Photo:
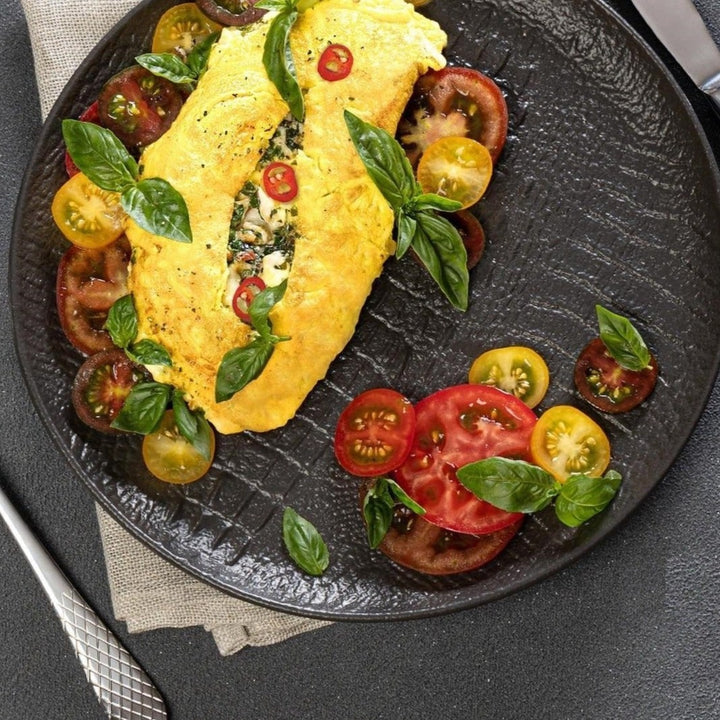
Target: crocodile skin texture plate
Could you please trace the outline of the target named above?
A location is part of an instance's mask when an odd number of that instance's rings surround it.
[[[577,559],[627,517],[665,473],[687,439],[704,406],[718,367],[720,332],[720,203],[717,169],[701,129],[680,89],[636,35],[602,3],[590,0],[440,0],[423,9],[449,31],[449,62],[476,67],[494,77],[507,96],[511,133],[488,194],[475,209],[489,237],[484,258],[471,275],[470,309],[464,315],[452,309],[416,262],[390,260],[365,307],[353,339],[286,428],[268,433],[220,437],[215,465],[204,479],[183,488],[156,482],[142,466],[139,437],[108,437],[87,429],[76,419],[70,403],[70,387],[81,358],[64,339],[54,307],[55,270],[66,245],[50,218],[50,198],[65,179],[59,118],[76,117],[92,101],[105,78],[148,48],[152,25],[170,1],[145,2],[104,39],[70,81],[44,128],[18,203],[11,258],[12,305],[19,359],[38,412],[75,472],[105,509],[145,543],[190,572],[235,595],[274,608],[323,618],[376,619],[417,617],[475,606],[523,588]],[[510,344],[530,344],[548,360],[552,387],[540,410],[558,402],[584,406],[571,385],[574,359],[596,330],[596,302],[632,319],[661,363],[659,384],[649,402],[625,415],[612,417],[588,411],[607,431],[613,446],[613,465],[626,479],[610,509],[577,530],[559,525],[550,509],[530,518],[505,551],[491,564],[475,572],[444,578],[427,577],[399,568],[368,547],[357,507],[357,483],[336,467],[331,443],[336,417],[351,397],[372,386],[391,386],[417,400],[437,389],[464,381],[471,360],[484,349]],[[288,504],[315,523],[330,546],[331,565],[321,579],[304,575],[291,562],[281,542],[282,509]]]

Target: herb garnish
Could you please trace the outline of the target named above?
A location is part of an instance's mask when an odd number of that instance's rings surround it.
[[[283,516],[283,538],[285,546],[294,562],[304,571],[315,576],[321,575],[329,565],[329,552],[326,544],[314,525],[300,515],[292,508],[286,506]]]
[[[396,257],[401,258],[410,247],[414,250],[442,291],[454,306],[462,310],[467,310],[469,277],[467,266],[467,254],[460,235],[454,226],[437,212],[451,212],[459,209],[462,204],[431,193],[423,193],[414,177],[411,166],[401,146],[388,132],[365,122],[346,109],[343,115],[353,143],[368,173],[395,213],[395,223],[397,234]]]
[[[142,382],[133,386],[125,400],[121,410],[110,425],[115,429],[147,435],[155,430],[160,422],[170,399],[172,387],[166,384],[154,382]]]
[[[212,430],[202,411],[198,410],[194,412],[190,410],[180,391],[175,389],[172,396],[172,403],[175,423],[180,433],[202,456],[206,461],[211,461]]]
[[[640,334],[628,319],[612,312],[598,304],[595,308],[598,320],[601,338],[609,353],[623,368],[633,371],[642,371],[650,365],[651,355]]]
[[[254,339],[247,345],[229,350],[223,357],[217,372],[215,390],[216,403],[230,399],[233,395],[259,376],[272,355],[275,345],[291,338],[273,334],[269,318],[270,311],[283,298],[287,285],[287,279],[278,285],[267,287],[254,297],[248,309],[251,324],[255,333]]]
[[[192,236],[187,207],[183,198],[167,181],[161,178],[149,178],[138,180],[139,170],[136,162],[118,138],[109,130],[93,123],[65,118],[62,123],[62,131],[69,155],[78,168],[94,183],[102,189],[120,194],[121,205],[127,214],[143,229],[156,235],[183,242],[192,242]]]
[[[397,503],[403,504],[418,515],[425,515],[425,509],[412,499],[394,480],[380,476],[368,490],[364,498],[362,510],[366,525],[369,545],[373,549],[378,547],[387,533],[392,523],[394,508]]]
[[[558,482],[549,472],[527,462],[499,457],[492,457],[460,467],[457,471],[457,476],[461,483],[479,498],[509,512],[533,513],[543,509],[555,499],[555,512],[560,521],[566,525],[576,527],[605,509],[617,492],[622,479],[618,472],[610,470],[602,477],[592,477],[581,474],[573,474],[563,483]]]

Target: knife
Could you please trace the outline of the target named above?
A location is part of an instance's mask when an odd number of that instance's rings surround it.
[[[658,38],[662,42],[700,90],[708,95],[720,110],[720,50],[713,40],[692,0],[632,0],[637,10]]]

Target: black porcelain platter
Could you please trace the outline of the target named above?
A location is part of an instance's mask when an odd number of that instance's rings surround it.
[[[55,310],[55,271],[67,244],[52,223],[49,203],[65,177],[60,119],[78,116],[93,100],[104,80],[149,48],[153,25],[172,1],[147,0],[131,13],[98,45],[71,80],[50,114],[30,165],[18,204],[11,253],[11,298],[18,357],[39,414],[73,470],[105,510],[150,547],[199,578],[242,598],[280,610],[329,619],[392,619],[418,617],[475,606],[519,590],[576,560],[625,519],[664,475],[689,436],[705,404],[718,368],[720,331],[720,200],[717,168],[702,131],[685,97],[662,65],[635,34],[607,7],[596,0],[438,0],[422,9],[448,31],[448,61],[477,68],[493,77],[505,92],[510,112],[510,135],[487,196],[474,208],[488,236],[485,257],[471,273],[470,308],[465,314],[452,309],[416,262],[390,260],[374,287],[352,340],[288,425],[274,432],[220,437],[214,466],[205,479],[183,487],[154,481],[142,464],[139,436],[107,437],[81,425],[70,404],[70,387],[82,358],[65,340]],[[576,530],[559,525],[550,509],[529,518],[506,550],[494,562],[472,573],[437,578],[402,569],[368,547],[357,505],[357,483],[336,465],[331,444],[336,419],[350,398],[371,387],[390,386],[416,401],[438,389],[465,381],[470,363],[482,350],[510,344],[530,345],[544,356],[551,370],[551,388],[539,411],[558,403],[580,406],[604,428],[613,446],[613,466],[625,479],[610,509]],[[596,302],[633,320],[662,367],[659,383],[649,401],[627,414],[614,416],[593,412],[575,393],[571,379],[575,357],[597,331]],[[286,555],[281,536],[282,511],[288,505],[315,523],[329,546],[332,562],[322,578],[303,574]]]

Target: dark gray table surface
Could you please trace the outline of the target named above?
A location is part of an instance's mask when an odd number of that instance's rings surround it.
[[[527,590],[480,608],[437,618],[389,623],[339,623],[273,646],[246,649],[228,659],[220,657],[210,636],[201,629],[166,629],[131,636],[113,617],[92,499],[50,441],[28,398],[14,353],[7,288],[7,257],[14,206],[24,170],[40,128],[39,109],[27,31],[19,0],[3,0],[0,39],[4,69],[0,76],[0,365],[0,481],[74,583],[147,670],[166,698],[172,720],[310,718],[494,718],[697,720],[720,717],[720,625],[717,604],[720,593],[720,383],[716,386],[693,436],[665,478],[624,525],[572,566]],[[103,714],[42,591],[5,528],[0,532],[0,720],[41,719],[101,719]],[[699,115],[716,154],[720,158],[720,122],[639,19],[628,0],[611,0],[610,4],[632,23],[670,66]],[[720,3],[716,0],[696,0],[716,36],[720,40]]]

